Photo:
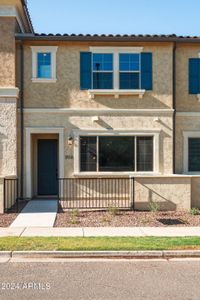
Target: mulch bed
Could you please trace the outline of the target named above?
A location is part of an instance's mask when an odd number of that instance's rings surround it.
[[[192,215],[188,212],[183,211],[179,212],[152,212],[130,211],[121,211],[114,215],[113,212],[103,211],[80,211],[76,210],[63,212],[65,211],[60,210],[56,217],[55,227],[112,227],[120,227],[139,226],[143,227],[150,226],[160,227],[173,226],[200,226],[200,215]]]

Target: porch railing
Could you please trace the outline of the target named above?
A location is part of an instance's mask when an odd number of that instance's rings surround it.
[[[63,209],[73,209],[77,208],[82,209],[105,209],[111,207],[116,207],[120,209],[134,209],[134,178],[59,178],[59,200],[60,204]]]
[[[18,179],[16,178],[5,178],[4,181],[4,212],[8,212],[10,209],[16,212],[18,212],[18,197],[19,193],[18,188]]]

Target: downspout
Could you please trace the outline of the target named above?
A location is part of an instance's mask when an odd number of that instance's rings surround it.
[[[23,199],[24,197],[24,52],[23,46],[22,42],[20,46],[21,54],[21,75],[20,82],[21,80],[21,88],[20,95],[21,93],[20,110],[20,127],[21,149],[21,175],[20,194],[20,198]]]
[[[173,75],[172,83],[173,87],[172,98],[172,103],[174,112],[173,113],[173,174],[177,173],[176,172],[176,42],[174,42],[173,45],[173,64],[172,62],[173,68]]]

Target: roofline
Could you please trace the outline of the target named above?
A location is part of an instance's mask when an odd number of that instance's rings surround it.
[[[72,35],[64,34],[63,35],[59,34],[54,35],[52,34],[16,34],[15,37],[16,40],[25,41],[76,41],[83,42],[87,41],[102,42],[165,42],[196,43],[200,43],[200,37],[196,37],[169,35],[168,36],[164,35],[94,35],[86,34],[88,35],[79,34],[81,35],[71,34]]]
[[[26,17],[29,27],[32,33],[34,34],[34,30],[30,15],[27,5],[27,0],[21,0],[22,5],[24,10],[24,13]]]

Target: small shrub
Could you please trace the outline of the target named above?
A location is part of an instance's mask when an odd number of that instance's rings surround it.
[[[73,209],[70,213],[70,223],[72,224],[76,224],[80,221],[78,219],[80,215],[80,213],[78,209]]]
[[[105,223],[110,223],[112,219],[110,215],[105,215],[104,217],[103,215],[102,222]]]
[[[154,202],[152,200],[149,204],[149,208],[151,212],[158,212],[160,208],[160,206],[158,202]]]
[[[78,224],[79,221],[77,217],[74,216],[70,218],[70,223],[73,224]]]
[[[199,215],[199,209],[194,207],[193,208],[192,207],[190,211],[191,215]]]
[[[144,224],[145,225],[149,223],[150,221],[150,219],[146,218],[142,218],[141,220],[141,224]]]
[[[80,211],[77,209],[72,209],[71,214],[71,216],[78,217],[80,217]]]
[[[115,216],[119,214],[119,208],[115,206],[110,206],[108,207],[108,211],[111,215]]]

